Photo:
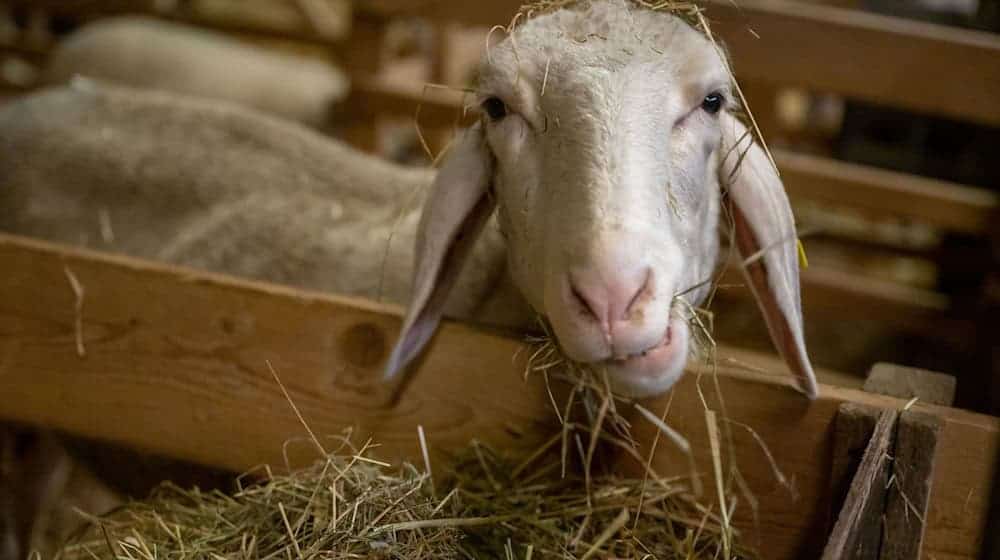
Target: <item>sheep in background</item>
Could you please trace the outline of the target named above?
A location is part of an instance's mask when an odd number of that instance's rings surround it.
[[[669,389],[682,373],[690,351],[689,309],[702,303],[710,292],[717,259],[722,188],[734,223],[734,237],[773,340],[807,396],[816,396],[816,383],[803,340],[794,221],[781,182],[765,154],[734,116],[730,76],[721,54],[708,39],[675,16],[630,2],[594,0],[534,16],[485,55],[480,71],[479,100],[484,118],[461,136],[449,152],[427,197],[415,194],[431,175],[398,169],[301,131],[244,111],[160,95],[107,90],[51,92],[0,112],[0,173],[4,173],[0,207],[15,209],[0,228],[67,241],[94,227],[103,207],[114,222],[120,249],[130,253],[308,287],[369,296],[384,275],[387,299],[410,302],[401,337],[386,367],[387,378],[400,374],[427,344],[444,314],[528,328],[532,309],[547,318],[561,347],[571,359],[606,367],[615,389],[634,396],[652,395]],[[404,209],[411,195],[424,205],[422,217]],[[412,291],[405,281],[411,270],[408,249],[416,245]]]
[[[49,84],[65,83],[77,75],[133,87],[152,89],[232,101],[317,128],[330,126],[330,113],[334,106],[346,98],[349,88],[348,77],[332,65],[307,57],[274,52],[232,39],[222,34],[156,19],[141,17],[118,17],[96,21],[71,34],[56,46],[44,70],[43,80]]]
[[[404,303],[409,291],[414,237],[422,199],[434,175],[428,170],[401,167],[357,151],[296,124],[227,103],[160,92],[135,90],[80,80],[71,86],[46,90],[0,108],[0,230],[306,288]],[[493,324],[526,325],[531,312],[506,289],[495,290],[504,276],[502,242],[496,229],[480,246],[449,307],[449,313],[460,318],[490,317]]]

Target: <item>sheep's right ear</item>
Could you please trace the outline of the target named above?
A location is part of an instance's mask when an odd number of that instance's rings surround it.
[[[722,129],[722,158],[719,181],[728,189],[728,202],[734,222],[734,242],[744,262],[742,267],[763,315],[773,343],[795,376],[800,390],[811,399],[817,396],[816,378],[805,348],[800,296],[798,240],[792,211],[781,180],[764,150],[756,144],[745,126],[727,112],[722,112],[720,122]]]
[[[493,159],[486,144],[481,124],[476,124],[464,132],[451,147],[437,175],[425,204],[416,237],[416,248],[412,289],[408,308],[400,336],[387,363],[384,375],[386,381],[396,377],[421,351],[434,334],[441,320],[447,296],[457,279],[462,266],[480,232],[492,213],[495,203],[489,193],[493,170]]]

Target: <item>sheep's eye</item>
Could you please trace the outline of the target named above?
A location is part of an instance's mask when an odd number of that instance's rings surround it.
[[[492,97],[485,100],[482,104],[482,108],[492,121],[498,121],[504,118],[507,114],[507,107],[503,101],[496,97]]]
[[[701,108],[709,114],[716,114],[721,108],[725,99],[722,94],[718,92],[713,92],[706,96],[702,101]]]

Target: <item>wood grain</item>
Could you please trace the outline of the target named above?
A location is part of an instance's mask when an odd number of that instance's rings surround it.
[[[928,503],[934,474],[936,452],[940,430],[940,421],[934,416],[912,411],[902,411],[898,422],[896,443],[893,454],[893,482],[889,487],[885,515],[885,537],[881,549],[880,560],[916,560],[921,557]]]
[[[0,235],[0,417],[57,428],[182,459],[238,470],[265,462],[280,465],[284,441],[300,438],[289,450],[292,463],[301,464],[316,457],[301,437],[305,434],[265,366],[271,361],[308,422],[318,434],[336,434],[352,426],[358,438],[376,437],[385,458],[419,458],[415,426],[424,425],[435,463],[474,436],[499,448],[533,449],[554,430],[548,398],[539,380],[521,381],[523,346],[518,340],[447,322],[419,365],[414,381],[394,408],[385,405],[388,390],[375,379],[399,325],[398,309],[61,247]],[[726,463],[736,462],[760,503],[756,524],[743,507],[741,524],[768,559],[817,557],[826,520],[832,424],[840,403],[855,402],[887,409],[900,408],[903,401],[850,389],[822,386],[820,398],[810,403],[790,389],[791,379],[783,370],[761,370],[730,359],[722,349],[715,368],[693,368],[675,388],[667,421],[691,440],[701,473],[711,473],[702,392],[708,405],[721,413]],[[915,408],[943,419],[924,547],[940,559],[971,558],[982,538],[988,487],[994,473],[1000,420],[918,402]],[[81,333],[87,355],[76,355],[75,297],[65,275],[69,268],[84,288]],[[661,444],[653,464],[664,473],[687,473],[688,461]],[[777,482],[759,443],[742,425],[760,435],[795,490],[794,495]],[[646,450],[657,429],[634,418],[636,438]],[[670,399],[669,395],[643,404],[658,414]],[[713,381],[718,381],[726,406],[722,407]],[[622,471],[639,467],[623,458]]]
[[[954,376],[942,373],[888,363],[876,363],[872,367],[864,384],[864,390],[907,400],[914,398],[927,403],[948,406],[954,405],[957,381]]]
[[[838,519],[843,508],[853,480],[872,437],[881,409],[848,403],[844,403],[839,408],[834,422],[833,443],[833,454],[830,469],[830,485],[831,495],[829,524],[831,529]]]
[[[740,0],[737,4],[724,0],[709,0],[707,13],[714,32],[723,38],[732,57],[737,77],[803,87],[816,91],[835,93],[880,104],[996,126],[1000,121],[1000,37],[990,33],[972,31],[852,10],[788,0]]]
[[[1000,196],[989,190],[942,181],[785,150],[773,150],[773,155],[781,173],[782,180],[793,202],[797,199],[805,199],[912,220],[955,232],[984,235],[991,225],[994,214],[1000,206]]]
[[[791,390],[791,377],[730,367],[722,360],[717,368],[705,368],[699,381],[695,368],[674,388],[672,401],[668,395],[643,404],[657,415],[669,406],[667,424],[680,430],[690,442],[708,488],[713,487],[703,404],[699,395],[705,393],[708,405],[716,410],[724,410],[734,439],[723,460],[734,460],[761,505],[756,521],[742,499],[737,515],[752,544],[757,544],[767,559],[819,558],[824,545],[831,500],[830,467],[833,455],[833,430],[838,407],[846,402],[886,409],[901,409],[906,401],[853,389],[821,386],[819,398],[810,403]],[[924,558],[932,557],[941,560],[976,558],[984,537],[990,486],[997,473],[997,453],[1000,449],[1000,419],[948,408],[918,403],[912,409],[932,414],[942,420],[924,543]],[[661,442],[653,465],[663,474],[687,474],[687,459]],[[762,438],[789,485],[779,482],[760,443],[749,435],[748,427]],[[636,419],[634,434],[639,443],[651,442],[657,429]],[[716,379],[724,397],[724,409],[714,389]],[[639,471],[640,467],[626,460],[623,466]]]
[[[889,410],[877,411],[878,419],[856,473],[853,478],[843,507],[822,555],[822,560],[878,560],[882,542],[882,516],[885,506],[894,442],[894,435],[898,412]]]
[[[207,465],[242,470],[263,462],[281,465],[283,443],[305,435],[266,367],[272,362],[309,423],[317,433],[336,434],[353,427],[361,444],[369,435],[380,441],[382,456],[392,459],[412,454],[417,448],[416,425],[423,425],[434,451],[467,444],[473,436],[502,448],[534,447],[550,418],[548,400],[538,382],[523,383],[513,359],[522,346],[517,340],[501,339],[455,324],[445,324],[436,341],[454,349],[425,358],[403,402],[387,409],[388,390],[379,384],[380,366],[398,330],[398,310],[369,303],[319,295],[75,251],[63,251],[49,245],[0,237],[0,410],[0,416],[52,426]],[[84,291],[82,311],[84,358],[75,352],[75,296],[66,278],[66,269],[79,279]],[[293,446],[295,464],[312,457],[309,445]]]

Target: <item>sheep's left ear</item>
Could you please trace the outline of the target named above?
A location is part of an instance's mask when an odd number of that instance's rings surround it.
[[[811,399],[818,395],[816,379],[805,348],[799,284],[798,243],[793,214],[781,180],[764,150],[756,144],[744,125],[726,111],[721,116],[722,136],[720,182],[728,191],[728,203],[733,217],[735,242],[742,259],[742,267],[764,317],[773,343],[797,379],[799,389]]]
[[[489,192],[493,171],[493,159],[486,145],[481,123],[468,128],[452,145],[436,177],[424,206],[417,232],[413,282],[408,308],[400,336],[387,363],[384,375],[386,381],[396,377],[421,351],[434,334],[442,317],[446,300],[475,241],[496,205]]]

